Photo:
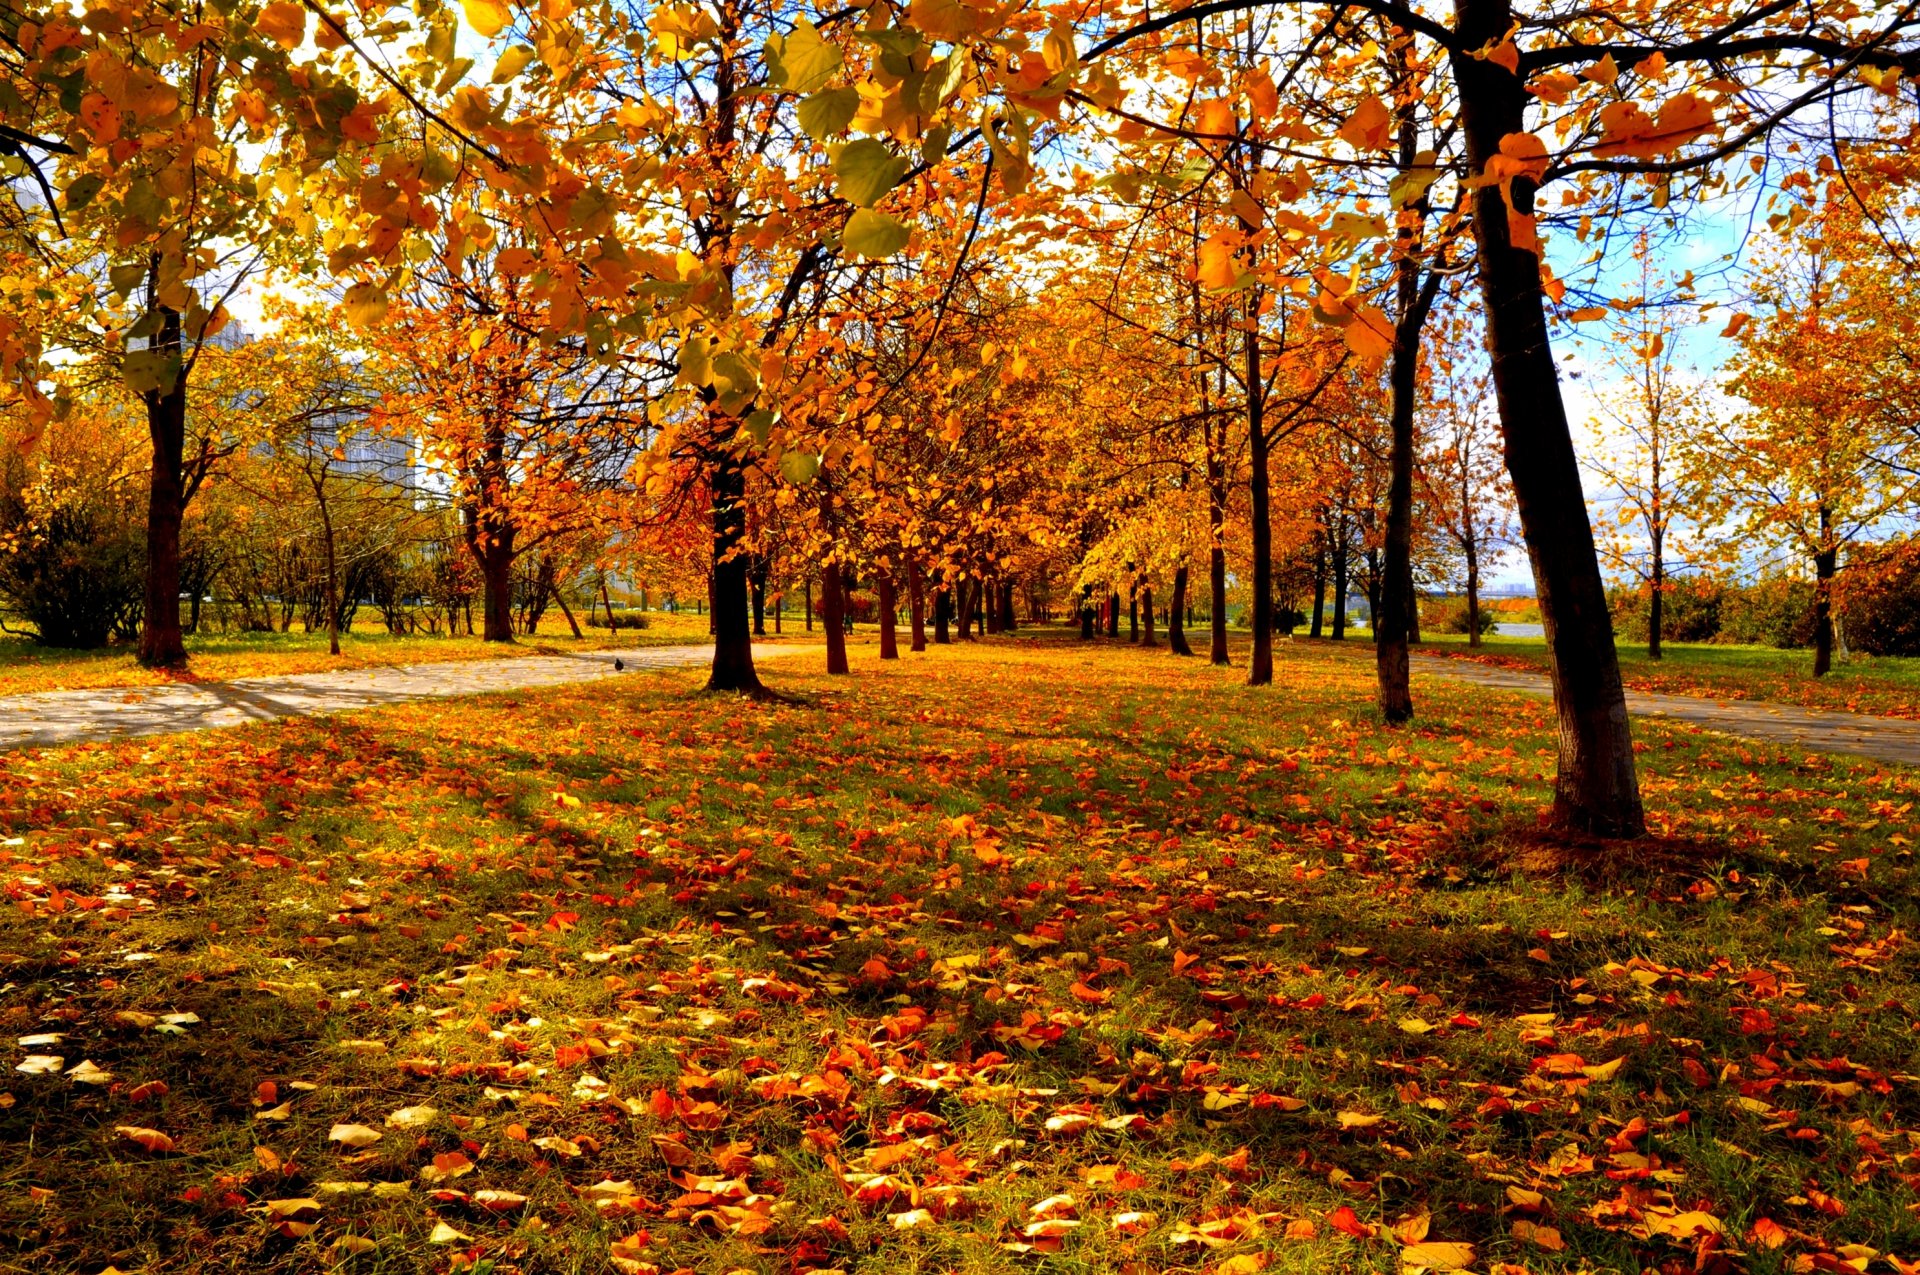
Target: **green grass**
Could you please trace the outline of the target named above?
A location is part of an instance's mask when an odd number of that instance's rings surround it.
[[[1643,778],[1660,837],[1612,859],[1538,835],[1554,751],[1547,706],[1531,698],[1436,683],[1413,730],[1387,731],[1368,706],[1368,650],[1283,646],[1277,686],[1249,691],[1238,671],[1052,634],[943,648],[886,667],[859,644],[853,679],[826,679],[802,656],[768,670],[795,703],[760,705],[697,695],[698,671],[16,756],[0,779],[5,1037],[64,1034],[50,1052],[115,1073],[112,1087],[9,1071],[0,1133],[0,1270],[301,1271],[328,1266],[343,1236],[371,1243],[350,1270],[605,1271],[617,1240],[638,1264],[704,1272],[1399,1271],[1394,1225],[1474,1247],[1473,1270],[1708,1270],[1696,1228],[1717,1225],[1741,1269],[1784,1272],[1853,1244],[1920,1257],[1920,1085],[1913,1068],[1916,773],[1639,722]],[[149,1153],[113,1131],[122,1124],[168,1133],[175,1149]],[[337,1122],[381,1132],[364,1150],[328,1141]],[[421,1175],[456,1152],[473,1168],[437,1184]],[[428,1105],[437,1112],[415,1128],[387,1128],[389,1113]],[[125,1013],[198,1015],[176,1035]],[[497,1215],[474,1201],[480,1189],[528,1197]],[[1034,1207],[1048,1215],[1081,1225],[1030,1238]],[[1746,1237],[1759,1219],[1781,1226],[1780,1249]],[[283,1227],[268,1201],[316,1200]],[[1518,1223],[1553,1229],[1565,1250],[1542,1247]]]
[[[1644,644],[1620,643],[1617,648],[1624,677],[1630,687],[1645,691],[1723,699],[1769,700],[1812,707],[1920,719],[1920,658],[1856,656],[1835,664],[1833,671],[1819,680],[1811,677],[1811,651],[1713,644],[1665,643],[1661,661],[1649,660]],[[1507,637],[1496,632],[1485,637],[1477,656],[1492,662],[1545,669],[1546,660],[1544,639]],[[1423,646],[1429,653],[1458,657],[1469,656],[1465,635],[1426,634]]]

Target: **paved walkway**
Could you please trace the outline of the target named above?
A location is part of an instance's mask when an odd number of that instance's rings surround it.
[[[208,729],[291,716],[317,715],[414,700],[579,683],[626,675],[613,668],[617,656],[629,672],[703,665],[711,659],[711,645],[685,645],[462,661],[241,679],[223,683],[187,683],[42,692],[0,699],[0,750]],[[756,662],[818,648],[755,645]]]
[[[1920,767],[1920,722],[1839,711],[1825,711],[1762,701],[1720,700],[1628,690],[1627,702],[1630,713],[1690,723],[1723,734],[1766,742],[1787,744],[1816,751],[1849,754]],[[1551,691],[1547,675],[1456,659],[1414,656],[1412,666],[1418,673],[1549,697]]]

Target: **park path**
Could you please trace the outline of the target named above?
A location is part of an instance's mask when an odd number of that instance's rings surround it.
[[[0,698],[0,750],[209,729],[292,716],[320,715],[416,700],[581,683],[656,669],[701,666],[711,660],[711,645],[686,645],[429,663],[243,679],[216,683],[187,683],[42,692]],[[777,658],[814,648],[755,645],[755,661]],[[616,657],[627,666],[624,673],[614,667]]]
[[[1815,751],[1848,754],[1908,765],[1920,765],[1920,722],[1839,711],[1826,711],[1763,701],[1721,700],[1629,690],[1626,697],[1630,713],[1693,724],[1716,732],[1763,742],[1787,744]],[[1413,670],[1428,675],[1542,696],[1552,694],[1546,674],[1496,667],[1459,659],[1414,656]]]

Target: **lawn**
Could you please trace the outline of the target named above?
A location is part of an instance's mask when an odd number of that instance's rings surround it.
[[[762,705],[698,694],[699,671],[13,756],[0,778],[6,1085],[0,1108],[0,1271],[642,1272],[1687,1271],[1913,1270],[1920,1251],[1914,860],[1919,773],[1636,722],[1657,839],[1613,858],[1539,834],[1554,741],[1545,703],[1468,686],[1423,682],[1417,727],[1389,732],[1370,710],[1370,651],[1284,647],[1275,688],[1249,691],[1237,671],[1049,634],[943,648],[887,666],[857,645],[852,678],[827,679],[803,656],[769,670],[793,702]]]
[[[646,630],[584,629],[584,638],[573,638],[563,621],[550,616],[544,631],[509,645],[485,643],[471,636],[392,635],[369,625],[342,635],[340,657],[330,656],[326,633],[212,633],[188,636],[189,679],[207,681],[443,661],[505,658],[533,653],[702,642],[709,640],[705,615],[650,613]],[[151,685],[179,678],[140,666],[130,645],[117,645],[93,652],[40,647],[29,639],[0,634],[0,696],[40,691]]]
[[[1764,700],[1819,708],[1920,720],[1920,659],[1856,655],[1836,665],[1826,678],[1811,677],[1811,651],[1711,644],[1663,644],[1664,659],[1648,660],[1645,645],[1621,643],[1618,647],[1623,676],[1630,689],[1726,700]],[[1429,635],[1420,650],[1428,654],[1471,659],[1501,666],[1546,669],[1545,639],[1504,637],[1496,633],[1487,637],[1478,651],[1467,648],[1465,636]]]

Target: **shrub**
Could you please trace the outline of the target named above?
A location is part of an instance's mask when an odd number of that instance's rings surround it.
[[[1705,576],[1691,575],[1668,579],[1664,595],[1662,633],[1663,641],[1703,643],[1719,640],[1722,628],[1722,612],[1730,590],[1724,583]],[[1610,595],[1616,638],[1630,642],[1646,642],[1649,636],[1651,608],[1651,588],[1613,590]]]
[[[1862,563],[1843,575],[1840,603],[1847,643],[1851,648],[1872,655],[1920,656],[1920,540],[1903,542],[1875,561]]]
[[[0,472],[0,598],[34,627],[42,645],[90,649],[105,645],[111,636],[135,637],[143,603],[145,554],[142,517],[113,475],[89,464],[42,463],[36,472],[16,453]]]
[[[1465,599],[1451,600],[1442,606],[1436,619],[1435,627],[1441,632],[1451,634],[1470,634],[1472,629],[1472,617]],[[1482,603],[1478,611],[1479,630],[1482,636],[1497,631],[1497,619],[1493,608]]]
[[[1805,647],[1813,643],[1813,608],[1815,589],[1812,582],[1777,575],[1766,577],[1747,585],[1727,589],[1720,608],[1720,626],[1717,640],[1737,644],[1767,645],[1779,648]]]

